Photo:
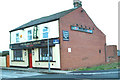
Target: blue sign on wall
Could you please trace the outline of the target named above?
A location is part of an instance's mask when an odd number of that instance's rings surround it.
[[[92,35],[93,31],[93,30],[86,29],[74,26],[71,26],[71,30],[80,31],[82,32],[91,33]]]
[[[59,39],[54,39],[53,42],[55,44],[59,44]]]
[[[64,31],[63,29],[63,40],[65,41],[69,41],[69,32],[68,31]]]

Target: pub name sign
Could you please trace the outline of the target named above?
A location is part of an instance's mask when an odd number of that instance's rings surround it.
[[[38,41],[35,41],[22,43],[14,44],[10,44],[10,49],[27,49],[41,47],[47,47],[47,40],[42,40]],[[59,44],[59,42],[60,44],[59,39],[55,39],[51,40],[50,38],[49,42],[49,46],[55,46],[55,44]]]
[[[90,30],[88,29],[75,26],[71,26],[71,30],[83,32],[90,33],[92,34],[93,32],[93,30]]]

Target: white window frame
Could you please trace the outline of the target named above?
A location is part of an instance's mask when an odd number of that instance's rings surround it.
[[[48,31],[43,31],[42,36],[43,34],[43,39],[47,39],[44,37],[44,34],[48,34],[48,39],[49,37],[49,29],[46,30]],[[44,26],[42,30],[46,28]],[[47,28],[48,28],[48,27],[47,26]]]
[[[27,35],[28,40],[32,40],[32,30],[28,30],[27,34],[28,36]],[[29,31],[31,31],[31,34],[29,34]],[[30,39],[30,37],[31,37],[31,38]]]
[[[39,60],[42,61],[48,61],[48,52],[46,57],[42,57],[42,53],[41,49],[43,48],[39,48]],[[50,57],[50,61],[54,60],[53,59],[53,48],[51,46],[49,50],[51,50],[49,52],[51,53]],[[47,48],[47,50],[48,50],[48,49]]]
[[[20,33],[16,33],[16,42],[19,42],[20,41],[19,34]],[[18,35],[18,36],[17,37],[17,35]]]

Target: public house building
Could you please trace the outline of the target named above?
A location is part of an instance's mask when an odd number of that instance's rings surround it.
[[[97,65],[105,63],[105,55],[106,55],[105,51],[106,41],[106,37],[104,33],[96,27],[96,26],[86,12],[82,7],[81,1],[77,0],[74,0],[74,8],[67,10],[48,16],[40,18],[33,20],[14,29],[10,31],[10,66],[13,67],[17,67],[36,68],[48,68],[48,60],[50,60],[50,68],[52,69],[56,69],[65,70],[91,66]],[[49,56],[48,53],[48,44],[49,46]],[[49,40],[49,45],[48,42],[48,38]]]

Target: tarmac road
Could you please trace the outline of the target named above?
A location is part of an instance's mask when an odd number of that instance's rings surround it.
[[[106,72],[110,72],[107,74],[101,74],[105,71],[96,71],[102,73],[100,74],[78,74],[82,72],[77,72],[79,71],[75,72],[72,72],[72,75],[71,73],[69,74],[45,74],[33,72],[29,72],[17,71],[3,70],[2,73],[2,78],[3,76],[2,80],[97,80],[95,79],[100,80],[107,80],[105,79],[110,80],[120,80],[119,78],[119,74],[115,71],[117,70],[112,71],[114,70],[108,71]],[[85,71],[86,72],[83,71],[82,73],[89,73],[92,71],[87,71],[89,72]],[[113,73],[110,73],[111,71]],[[95,71],[94,73],[96,73]]]

